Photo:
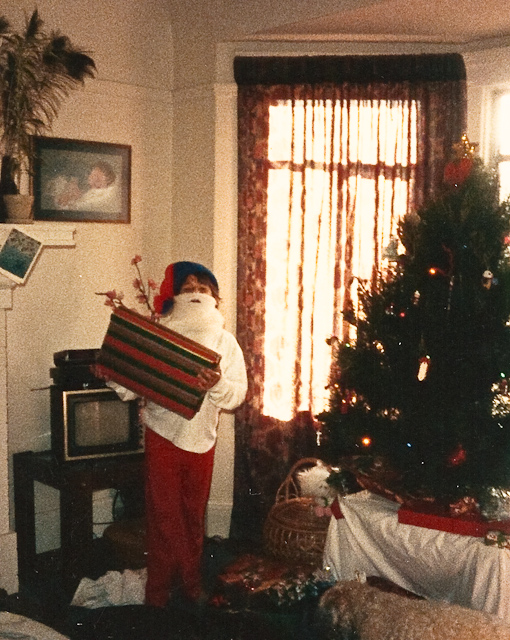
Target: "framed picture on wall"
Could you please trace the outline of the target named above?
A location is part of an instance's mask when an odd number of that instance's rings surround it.
[[[42,249],[43,245],[41,241],[16,227],[12,227],[8,232],[7,228],[0,233],[0,273],[4,275],[18,284],[24,284]]]
[[[34,220],[92,222],[130,223],[131,155],[131,146],[125,145],[56,138],[34,137],[34,164],[33,168]]]

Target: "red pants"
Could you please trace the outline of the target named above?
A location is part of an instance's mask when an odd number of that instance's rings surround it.
[[[170,592],[174,587],[180,587],[186,596],[192,599],[198,598],[201,590],[201,563],[205,530],[205,513],[211,485],[214,457],[214,448],[204,454],[193,453],[180,449],[147,427],[145,434],[146,492],[146,523],[147,568],[146,605],[164,607],[168,600]]]

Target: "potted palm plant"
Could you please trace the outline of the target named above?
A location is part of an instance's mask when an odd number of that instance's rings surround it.
[[[13,31],[9,22],[4,16],[0,16],[0,152],[2,156],[0,176],[0,192],[4,197],[4,203],[11,195],[20,195],[20,182],[23,175],[28,175],[33,159],[32,137],[48,133],[63,101],[73,89],[83,84],[86,77],[94,77],[96,69],[94,61],[86,52],[72,44],[68,37],[56,31],[46,32],[38,11],[34,10],[30,17],[26,17],[24,30],[20,32]],[[30,201],[30,218],[32,205]],[[27,198],[29,194],[21,194]],[[20,218],[15,212],[14,217]]]

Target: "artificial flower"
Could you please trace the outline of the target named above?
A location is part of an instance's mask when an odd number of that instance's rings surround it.
[[[147,307],[153,320],[158,317],[153,306],[152,292],[159,288],[153,279],[149,278],[145,286],[140,269],[139,264],[142,260],[141,255],[135,255],[131,261],[131,265],[135,267],[137,272],[137,276],[132,283],[135,290],[137,292],[135,298],[137,302]],[[124,294],[113,289],[105,292],[99,292],[96,294],[106,296],[105,305],[111,307],[126,307],[123,301]]]

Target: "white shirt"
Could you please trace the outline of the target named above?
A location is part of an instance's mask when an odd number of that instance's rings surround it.
[[[235,337],[223,328],[223,319],[220,313],[215,307],[214,297],[204,294],[191,293],[176,296],[174,300],[174,308],[169,316],[161,320],[162,324],[188,337],[221,354],[220,366],[222,375],[217,384],[207,391],[202,406],[196,415],[189,420],[148,400],[142,411],[144,425],[170,441],[179,448],[196,453],[205,453],[213,447],[216,441],[219,415],[221,410],[233,410],[243,402],[247,389],[247,378],[244,357]],[[136,397],[134,393],[115,383],[109,381],[107,385],[114,389],[123,400],[130,400]]]

